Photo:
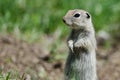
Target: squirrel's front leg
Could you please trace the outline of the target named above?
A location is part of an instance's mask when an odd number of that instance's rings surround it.
[[[78,40],[74,43],[74,47],[81,48],[79,47],[83,48],[87,48],[88,49],[92,47],[92,44],[89,38],[82,38]]]
[[[73,54],[74,52],[73,47],[74,43],[73,45],[74,41],[72,40],[68,40],[68,46],[71,50]]]

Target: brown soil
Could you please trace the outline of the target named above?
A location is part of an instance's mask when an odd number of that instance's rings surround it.
[[[2,72],[7,72],[10,70],[14,70],[18,71],[19,75],[21,75],[25,77],[26,79],[24,80],[63,80],[63,69],[65,61],[66,60],[62,60],[64,59],[58,60],[50,61],[52,57],[51,56],[51,51],[49,51],[48,47],[44,46],[43,46],[45,42],[44,43],[40,42],[37,42],[33,44],[29,44],[26,42],[22,40],[19,40],[12,36],[0,36],[0,68],[4,71]],[[99,46],[97,52],[97,66],[98,76],[99,80],[120,80],[120,44],[115,44],[117,45],[114,45],[108,49],[106,49],[102,47]],[[54,40],[53,43],[48,43],[46,43],[52,46],[52,44],[54,44]],[[47,36],[46,39],[46,40],[50,40]]]

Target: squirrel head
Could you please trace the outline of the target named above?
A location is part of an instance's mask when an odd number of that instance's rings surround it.
[[[91,16],[87,11],[82,10],[78,9],[73,9],[75,10],[69,10],[63,18],[63,22],[73,29],[89,29],[87,28],[92,27]]]

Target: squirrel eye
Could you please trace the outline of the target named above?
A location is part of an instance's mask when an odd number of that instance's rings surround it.
[[[76,18],[80,16],[79,12],[78,14],[77,12],[74,16],[75,18],[76,16]]]

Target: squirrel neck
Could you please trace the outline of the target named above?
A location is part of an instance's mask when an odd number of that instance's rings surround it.
[[[78,38],[79,35],[82,34],[88,35],[92,32],[84,29],[72,29],[71,31],[70,38],[74,40],[74,39]]]

